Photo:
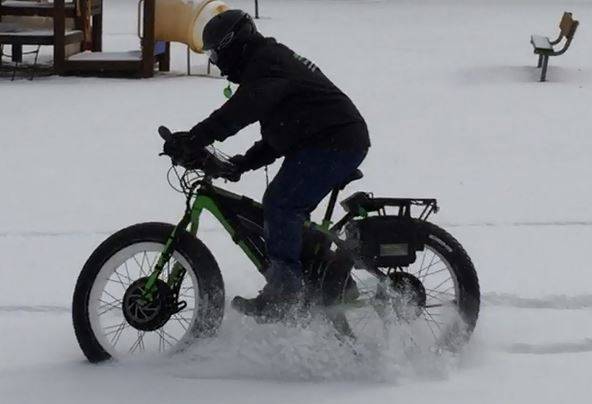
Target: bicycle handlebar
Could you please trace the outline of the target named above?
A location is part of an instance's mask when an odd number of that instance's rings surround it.
[[[186,162],[178,164],[189,170],[198,170],[203,172],[206,177],[219,178],[224,178],[235,182],[240,176],[234,164],[227,160],[220,159],[213,147],[205,147],[200,150],[195,150],[193,153],[195,157],[191,162]],[[174,135],[166,126],[159,126],[158,131],[161,138],[166,142],[172,139]],[[158,155],[166,155],[165,153],[161,153]]]

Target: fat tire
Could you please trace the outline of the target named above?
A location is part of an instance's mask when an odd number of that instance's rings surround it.
[[[105,240],[92,254],[86,262],[78,278],[74,292],[72,308],[73,324],[77,340],[84,354],[91,363],[98,363],[112,358],[100,344],[92,331],[89,315],[89,299],[92,288],[98,274],[106,262],[119,251],[134,244],[145,242],[156,242],[165,245],[174,228],[172,224],[151,222],[138,224],[122,229]],[[178,236],[178,242],[175,251],[184,257],[197,278],[201,303],[197,320],[192,331],[194,338],[214,336],[222,321],[224,310],[224,303],[225,299],[223,279],[217,262],[209,250],[202,242],[186,231],[182,231]]]
[[[443,347],[453,351],[457,351],[467,343],[475,328],[479,314],[480,306],[480,288],[477,274],[473,262],[461,244],[447,231],[432,223],[418,220],[414,220],[419,228],[422,229],[427,236],[427,245],[433,248],[445,258],[451,266],[458,282],[459,292],[459,313],[464,323],[464,329],[453,329],[443,342]]]

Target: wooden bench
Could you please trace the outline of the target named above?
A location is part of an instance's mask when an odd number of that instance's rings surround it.
[[[548,64],[548,60],[550,56],[556,56],[561,55],[567,51],[571,43],[579,23],[577,20],[573,20],[572,13],[565,11],[559,25],[560,33],[557,39],[552,41],[547,37],[536,35],[531,35],[531,44],[533,45],[535,54],[539,55],[537,67],[542,68],[540,80],[542,82],[546,81],[546,76]],[[565,43],[561,49],[557,50],[553,47],[558,44],[565,39]]]

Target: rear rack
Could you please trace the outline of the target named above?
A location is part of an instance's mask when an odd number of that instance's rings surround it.
[[[363,192],[357,192],[352,195],[341,202],[341,205],[346,212],[362,216],[366,216],[370,212],[379,212],[384,214],[385,207],[390,206],[399,207],[398,216],[411,218],[411,210],[412,206],[424,207],[418,219],[424,221],[433,213],[437,213],[439,210],[436,199],[416,198],[373,198],[370,194]]]

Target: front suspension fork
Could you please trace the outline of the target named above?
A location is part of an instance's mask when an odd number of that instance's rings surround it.
[[[143,298],[151,302],[154,298],[154,294],[157,290],[156,285],[156,281],[160,276],[166,264],[168,263],[175,251],[181,232],[188,228],[191,221],[192,213],[191,205],[188,203],[184,214],[179,223],[176,225],[168,239],[163,250],[144,287],[144,291]],[[178,297],[181,285],[186,271],[178,261],[173,266],[166,282],[173,292],[176,301]]]

